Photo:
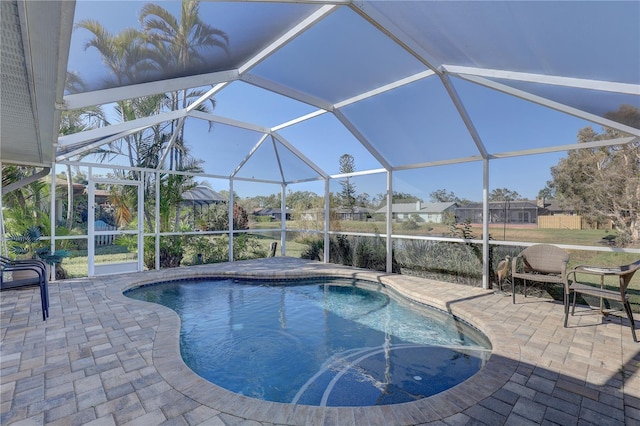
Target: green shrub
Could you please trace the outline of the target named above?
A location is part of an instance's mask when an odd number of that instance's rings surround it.
[[[302,259],[315,260],[320,261],[324,260],[324,239],[320,238],[311,237],[307,237],[300,240],[299,242],[306,245],[300,256]]]
[[[352,253],[351,244],[348,236],[342,235],[336,236],[330,236],[330,261],[334,263],[352,266]]]
[[[415,214],[409,217],[406,221],[402,222],[401,227],[404,230],[415,230],[419,228],[421,226],[418,224],[418,220],[421,220],[418,215],[417,219]]]
[[[255,215],[251,218],[256,222],[260,222],[258,223],[265,222],[272,222],[273,220],[273,218],[269,216],[257,216]]]
[[[414,275],[426,276],[447,281],[460,282],[476,285],[482,285],[482,259],[478,258],[471,244],[467,245],[463,244],[438,241],[422,240],[402,240],[396,244],[395,249],[397,261],[401,268],[402,272]]]
[[[370,237],[358,237],[339,235],[330,237],[330,262],[333,263],[363,268],[380,271],[386,271],[386,244],[384,239],[378,237],[374,238]],[[313,260],[323,260],[324,240],[317,238],[308,238],[300,241],[308,246],[301,253],[301,258]],[[394,272],[399,272],[399,266],[394,260],[392,263]]]
[[[354,243],[353,266],[380,271],[386,271],[386,244],[384,240],[380,238],[362,237],[356,237]]]

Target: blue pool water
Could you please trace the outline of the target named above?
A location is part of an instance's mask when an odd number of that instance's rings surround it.
[[[239,394],[270,401],[321,406],[367,406],[408,402],[438,393],[462,382],[479,370],[490,355],[490,344],[483,334],[448,315],[384,293],[359,287],[352,280],[319,278],[291,281],[274,281],[223,279],[196,280],[161,283],[128,290],[125,294],[131,298],[162,304],[176,311],[181,319],[181,353],[186,364],[199,375],[217,385]]]

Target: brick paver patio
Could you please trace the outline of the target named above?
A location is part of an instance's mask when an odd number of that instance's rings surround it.
[[[598,313],[581,308],[563,329],[563,305],[546,299],[519,296],[514,306],[510,297],[481,289],[406,276],[385,274],[290,258],[277,258],[94,278],[58,281],[50,284],[50,319],[42,322],[38,289],[33,288],[0,292],[1,326],[0,377],[1,425],[52,425],[209,425],[330,424],[340,425],[445,424],[479,424],[640,425],[640,344],[633,342],[627,320],[613,315],[603,319]],[[196,375],[181,361],[179,346],[179,319],[169,308],[128,299],[121,292],[131,286],[180,277],[227,274],[281,277],[327,274],[363,278],[394,289],[415,300],[438,307],[471,322],[486,333],[493,345],[492,357],[478,374],[452,389],[419,401],[391,406],[331,408],[273,403],[240,396],[219,388]]]

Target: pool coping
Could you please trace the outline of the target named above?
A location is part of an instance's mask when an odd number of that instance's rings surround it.
[[[235,416],[256,421],[283,424],[301,424],[325,422],[339,424],[354,424],[355,419],[384,419],[393,424],[416,424],[441,420],[466,410],[500,389],[506,384],[518,368],[520,356],[520,346],[502,331],[504,324],[474,307],[474,298],[493,295],[494,291],[462,286],[463,291],[438,295],[428,289],[431,284],[443,284],[436,281],[404,275],[391,274],[316,262],[292,262],[291,268],[281,267],[282,257],[278,262],[261,270],[245,269],[242,262],[150,271],[98,278],[110,281],[107,287],[107,297],[115,302],[133,305],[157,313],[159,321],[152,349],[153,364],[167,383],[187,397],[210,408]],[[180,279],[226,277],[276,279],[290,279],[320,276],[367,280],[375,282],[412,300],[450,313],[482,331],[489,339],[492,345],[491,355],[482,369],[467,380],[443,392],[416,401],[391,405],[356,407],[324,407],[263,401],[237,394],[222,388],[200,377],[187,366],[181,358],[179,345],[180,319],[174,311],[164,306],[132,299],[122,293],[128,289],[156,282]]]

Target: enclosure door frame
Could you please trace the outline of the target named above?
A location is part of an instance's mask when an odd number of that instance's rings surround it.
[[[103,275],[110,272],[96,274],[95,251],[96,246],[95,241],[96,236],[105,235],[109,236],[130,235],[137,235],[137,261],[135,265],[135,270],[125,271],[128,272],[138,272],[143,271],[144,261],[143,219],[144,209],[144,194],[142,182],[139,180],[128,180],[94,177],[90,175],[87,186],[88,190],[88,274],[89,278],[98,275]],[[134,186],[137,190],[137,226],[135,230],[119,230],[95,231],[95,210],[96,206],[95,197],[96,184]],[[112,273],[120,273],[125,272],[122,263],[122,267]],[[134,262],[127,262],[130,264]]]

